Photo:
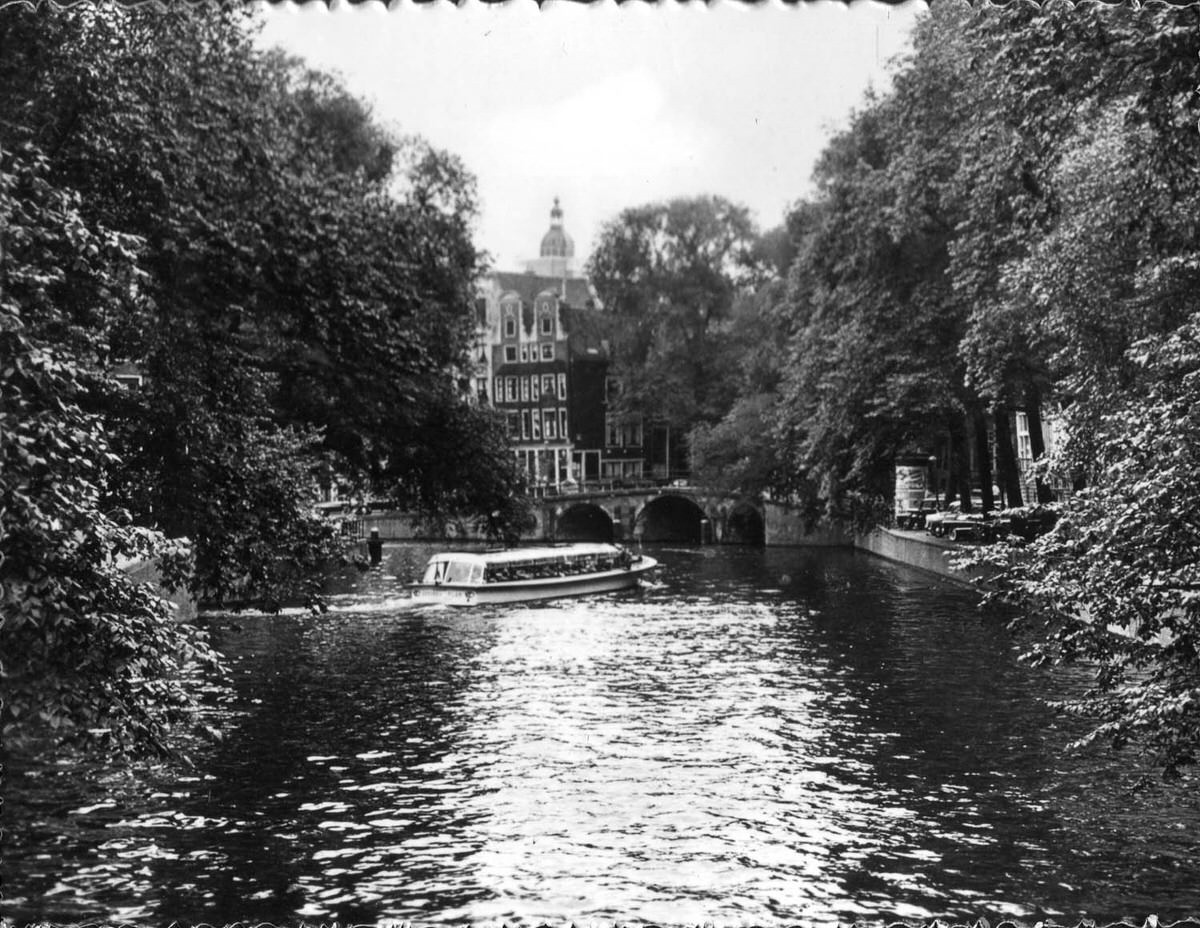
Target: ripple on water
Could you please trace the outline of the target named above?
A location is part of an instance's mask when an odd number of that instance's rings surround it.
[[[1050,684],[1016,664],[1005,632],[981,620],[969,595],[875,560],[834,552],[667,549],[660,578],[646,591],[587,600],[472,610],[413,610],[398,587],[422,553],[391,548],[385,570],[346,577],[329,614],[243,615],[212,630],[237,670],[228,700],[215,706],[227,736],[200,756],[196,775],[84,780],[46,766],[25,771],[6,810],[21,837],[5,856],[19,917],[81,921],[128,911],[143,920],[376,923],[389,920],[520,924],[614,922],[792,925],[801,921],[923,919],[938,916],[1024,917],[1058,911],[1114,919],[1155,897],[1161,918],[1200,910],[1200,891],[1187,872],[1200,830],[1198,799],[1161,790],[1129,795],[1132,770],[1108,757],[1067,758],[1070,727],[1053,721],[1039,700]]]

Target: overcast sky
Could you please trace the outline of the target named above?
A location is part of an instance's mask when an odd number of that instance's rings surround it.
[[[763,230],[781,222],[788,204],[807,194],[814,162],[831,132],[841,127],[870,85],[881,91],[889,85],[889,60],[906,49],[911,26],[925,4],[815,3],[746,6],[732,3],[590,4],[551,0],[540,9],[530,0],[493,5],[469,0],[456,7],[446,2],[398,5],[390,12],[375,3],[327,10],[324,4],[280,4],[264,8],[263,44],[282,47],[320,69],[340,73],[351,91],[371,104],[379,121],[458,154],[478,179],[481,213],[476,239],[502,270],[518,270],[537,253],[555,195],[561,198],[565,228],[575,241],[577,265],[586,259],[601,226],[625,208],[678,196],[714,193],[749,206]]]

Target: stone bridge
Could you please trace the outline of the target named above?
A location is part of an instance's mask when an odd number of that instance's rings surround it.
[[[694,486],[651,486],[621,487],[590,484],[573,490],[536,493],[531,499],[536,525],[525,537],[526,541],[559,541],[672,542],[690,544],[804,545],[845,545],[853,543],[848,535],[814,528],[798,509],[786,502]],[[457,523],[446,526],[444,533],[430,534],[413,516],[398,511],[377,511],[364,516],[342,517],[342,532],[350,537],[364,542],[375,531],[386,541],[449,539],[483,540],[471,526]]]
[[[761,499],[692,486],[650,487],[628,488],[583,487],[578,490],[537,496],[532,500],[538,524],[533,533],[536,537],[560,541],[615,541],[676,542],[692,544],[720,543],[762,545],[766,539],[766,514]]]

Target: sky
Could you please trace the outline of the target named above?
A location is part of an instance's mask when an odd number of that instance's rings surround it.
[[[681,196],[716,194],[746,205],[763,231],[781,223],[790,204],[811,193],[811,172],[822,149],[872,87],[879,92],[889,87],[892,59],[906,50],[909,33],[924,4],[886,5],[861,1],[848,5],[830,0],[784,6],[776,0],[750,6],[725,0],[702,4],[551,0],[540,8],[531,0],[494,4],[465,0],[457,6],[442,0],[426,4],[336,4],[331,11],[322,3],[263,5],[261,45],[281,47],[319,69],[339,74],[350,91],[371,105],[377,121],[403,134],[416,134],[460,157],[478,181],[480,213],[475,239],[500,270],[520,270],[537,252],[556,195],[581,268],[603,225],[624,209]]]

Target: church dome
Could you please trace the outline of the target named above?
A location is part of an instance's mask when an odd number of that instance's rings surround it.
[[[572,239],[564,230],[562,224],[563,214],[559,204],[559,200],[556,196],[551,213],[551,226],[541,241],[540,254],[541,258],[574,258],[574,244]]]

